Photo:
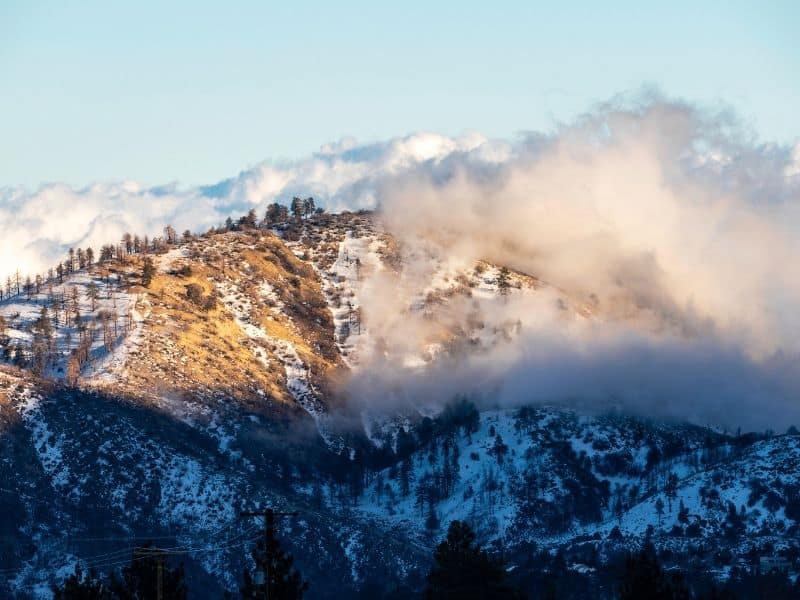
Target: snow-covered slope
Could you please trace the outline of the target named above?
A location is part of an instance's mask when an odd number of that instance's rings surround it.
[[[0,596],[48,591],[48,583],[70,571],[76,561],[108,572],[127,560],[132,547],[150,538],[180,553],[202,598],[235,589],[258,525],[240,520],[239,510],[267,505],[299,510],[300,518],[282,524],[281,536],[312,583],[311,598],[354,595],[374,584],[418,587],[434,547],[454,519],[467,520],[490,549],[503,553],[516,569],[535,549],[565,554],[588,577],[614,552],[637,548],[645,534],[671,556],[671,568],[688,564],[724,575],[717,558],[696,548],[712,544],[727,551],[725,566],[763,555],[791,554],[800,530],[800,436],[735,435],[684,423],[659,423],[618,414],[586,414],[555,407],[497,408],[481,398],[480,410],[466,397],[441,408],[419,402],[396,412],[359,406],[357,415],[347,411],[345,378],[386,362],[410,378],[434,363],[468,352],[485,352],[514,338],[525,324],[506,317],[506,307],[554,305],[566,323],[597,317],[591,305],[574,299],[533,276],[483,261],[463,263],[430,251],[424,270],[413,255],[421,249],[400,247],[370,214],[323,215],[267,229],[247,229],[195,237],[152,257],[157,268],[149,287],[140,286],[143,257],[136,255],[76,274],[52,288],[54,297],[76,293],[82,319],[116,310],[127,325],[107,350],[100,335],[77,383],[65,385],[65,361],[79,334],[71,323],[54,326],[58,358],[41,376],[0,365],[0,512],[0,540],[13,540],[0,548]],[[11,364],[18,344],[28,342],[49,290],[30,298],[16,296],[0,304],[9,326]],[[109,294],[102,267],[123,278]],[[101,289],[93,309],[87,291],[91,281]],[[391,315],[381,314],[381,301],[391,302]],[[588,565],[587,546],[599,557]]]
[[[59,378],[65,377],[67,359],[79,346],[84,336],[91,337],[90,347],[91,361],[84,374],[88,378],[110,379],[120,370],[129,349],[138,343],[141,333],[141,325],[147,313],[146,302],[139,294],[120,287],[118,281],[119,273],[109,273],[97,265],[65,276],[60,282],[57,278],[42,283],[36,292],[35,286],[29,294],[24,291],[0,302],[0,317],[4,317],[7,327],[5,334],[9,340],[4,344],[6,361],[21,364],[33,363],[35,359],[30,348],[34,335],[32,331],[37,320],[45,313],[53,333],[51,355],[44,366],[44,375]]]

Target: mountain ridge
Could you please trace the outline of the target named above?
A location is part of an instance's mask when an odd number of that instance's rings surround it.
[[[376,409],[348,403],[348,375],[391,362],[413,377],[432,364],[480,353],[514,339],[522,324],[489,313],[519,296],[548,294],[565,319],[591,319],[597,311],[590,300],[574,299],[533,276],[486,262],[464,265],[434,256],[429,273],[403,280],[404,255],[415,252],[387,234],[374,214],[316,215],[261,227],[248,225],[161,245],[147,255],[135,252],[104,261],[26,299],[15,296],[0,303],[13,342],[9,360],[15,361],[21,344],[36,341],[36,322],[44,305],[56,307],[56,354],[40,375],[13,367],[0,367],[0,407],[4,425],[3,477],[23,492],[0,495],[8,520],[3,558],[6,592],[40,594],[76,562],[113,569],[137,539],[162,534],[183,550],[193,580],[207,582],[209,596],[235,588],[255,531],[237,515],[247,505],[272,504],[301,511],[301,517],[280,531],[312,584],[310,597],[335,597],[329,590],[346,589],[356,594],[383,580],[400,589],[419,587],[434,545],[452,519],[468,520],[491,549],[511,557],[520,570],[532,548],[564,552],[587,580],[598,579],[603,563],[648,535],[674,556],[692,556],[723,579],[740,560],[797,549],[800,436],[734,435],[691,424],[661,422],[605,411],[588,414],[562,406],[496,407],[479,395],[432,406],[423,398],[400,404],[376,397]],[[389,281],[408,286],[412,305],[386,328],[370,318],[371,300],[385,292]],[[97,322],[89,359],[75,382],[67,382],[70,351],[91,327],[84,322]],[[726,563],[695,548],[714,540],[731,553]],[[398,326],[425,325],[410,344]],[[155,272],[146,288],[140,277],[147,259],[154,262]],[[592,545],[594,565],[576,560]],[[72,286],[80,289],[71,314]],[[381,561],[395,561],[399,568],[386,570]],[[102,290],[93,300],[92,283]],[[690,512],[680,519],[680,504]]]

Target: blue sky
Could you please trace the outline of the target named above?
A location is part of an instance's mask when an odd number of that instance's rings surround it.
[[[455,135],[469,130],[504,138],[524,130],[549,129],[613,95],[653,84],[669,95],[708,105],[730,105],[763,139],[791,143],[800,135],[800,41],[800,2],[781,2],[529,2],[318,2],[62,2],[7,1],[0,4],[0,186],[60,181],[80,185],[97,180],[132,179],[152,184],[178,180],[188,185],[214,182],[266,158],[299,157],[347,134],[366,142],[423,130]]]

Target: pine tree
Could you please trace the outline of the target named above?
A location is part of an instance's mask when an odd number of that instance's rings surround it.
[[[415,490],[415,506],[420,509],[420,516],[424,515],[424,509],[426,501],[429,501],[430,497],[431,477],[430,473],[426,472],[418,481]]]
[[[288,215],[286,207],[276,203],[272,203],[268,205],[265,217],[266,225],[272,225],[285,222]]]
[[[658,516],[658,521],[659,527],[661,526],[663,513],[664,513],[664,503],[660,496],[658,497],[655,503],[655,509]]]
[[[682,499],[679,502],[679,507],[678,514],[677,518],[679,522],[684,524],[688,524],[688,520],[689,514],[688,510],[685,506]]]
[[[145,287],[149,287],[155,274],[155,268],[152,259],[149,257],[145,257],[143,263],[143,267],[141,279],[142,285]]]
[[[293,197],[291,205],[291,212],[297,221],[301,220],[304,214],[305,210],[305,205],[303,200],[298,197]]]
[[[502,295],[508,295],[510,288],[510,273],[508,268],[504,266],[500,270],[497,279],[497,285],[499,290]]]
[[[162,597],[172,600],[185,600],[187,596],[187,590],[183,565],[172,567],[165,562],[164,556],[159,554],[158,550],[148,544],[134,551],[130,564],[122,568],[121,579],[115,574],[109,583],[109,588],[113,594],[114,598],[121,600],[140,600],[156,598],[159,572],[161,570],[162,592]]]
[[[100,261],[101,263],[113,260],[114,252],[114,245],[106,244],[101,247],[100,256]]]
[[[399,477],[400,493],[402,497],[407,497],[410,492],[410,486],[413,475],[413,467],[410,457],[406,457],[401,463]]]
[[[110,600],[113,596],[108,588],[97,576],[93,570],[86,573],[81,569],[80,565],[76,565],[74,573],[65,579],[61,585],[53,585],[51,589],[53,593],[53,600]]]
[[[278,539],[273,535],[266,540],[260,539],[251,553],[257,568],[253,575],[248,569],[243,574],[244,583],[240,590],[241,598],[252,599],[265,597],[267,585],[271,593],[269,596],[270,600],[301,600],[308,587],[308,583],[302,580],[301,574],[293,566],[293,557],[283,550]]]
[[[433,531],[438,530],[440,522],[433,503],[432,501],[429,505],[429,510],[428,515],[425,521],[425,526],[428,530]]]
[[[303,200],[303,212],[306,216],[314,214],[315,209],[315,202],[313,197],[308,197]]]
[[[668,577],[663,571],[655,553],[655,548],[647,541],[638,554],[627,558],[623,580],[620,592],[620,600],[639,600],[643,598],[654,600],[687,600],[691,597],[682,578],[677,575]]]
[[[672,511],[672,501],[676,498],[677,494],[678,482],[678,476],[673,472],[671,472],[668,477],[666,481],[664,490],[668,500],[668,507],[670,514]]]
[[[31,347],[33,355],[33,370],[38,374],[43,373],[45,368],[50,360],[52,355],[53,332],[52,327],[46,306],[41,309],[40,315],[32,325],[31,330],[33,334],[32,346]]]
[[[97,301],[99,297],[99,291],[97,286],[94,281],[90,281],[87,286],[86,293],[87,298],[90,300],[91,305],[91,309],[93,312],[96,308]]]
[[[239,223],[240,227],[245,228],[255,228],[257,224],[257,217],[255,209],[250,209],[247,214],[243,216],[239,219]]]
[[[506,582],[504,568],[501,561],[493,559],[475,543],[475,535],[467,524],[457,520],[450,523],[447,538],[437,546],[434,555],[435,564],[428,576],[425,597],[430,600],[483,600],[519,598],[520,594]]]

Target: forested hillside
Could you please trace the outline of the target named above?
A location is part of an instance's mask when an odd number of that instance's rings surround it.
[[[184,564],[190,597],[219,597],[226,591],[237,592],[253,566],[250,550],[261,536],[261,523],[239,513],[273,507],[299,515],[277,522],[277,535],[309,585],[308,598],[389,597],[423,591],[436,549],[453,521],[467,523],[490,558],[503,561],[509,585],[531,597],[617,596],[626,558],[650,542],[663,568],[680,573],[696,593],[756,572],[767,558],[796,578],[800,530],[800,437],[796,432],[732,432],[709,424],[637,416],[613,402],[591,407],[544,401],[532,388],[530,402],[503,403],[482,390],[435,402],[422,386],[410,394],[393,394],[396,380],[425,381],[425,373],[501,350],[526,330],[530,302],[547,303],[566,325],[604,318],[603,308],[591,298],[573,296],[536,276],[486,259],[467,264],[425,247],[410,247],[390,235],[374,213],[326,214],[299,197],[288,207],[271,205],[263,219],[253,212],[207,232],[177,234],[170,226],[155,240],[133,233],[96,251],[78,248],[47,273],[11,276],[0,300],[0,439],[2,596],[45,596],[78,565],[97,570],[101,578],[127,564],[134,548],[150,541]],[[392,376],[374,387],[374,375],[383,368]]]

